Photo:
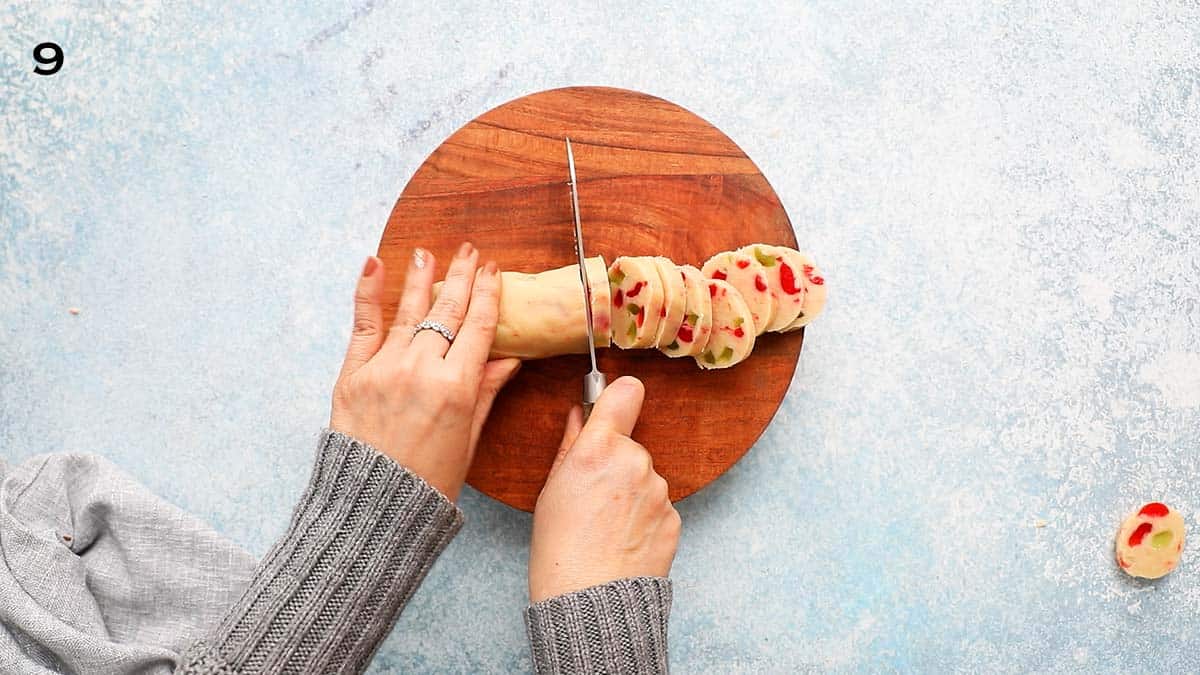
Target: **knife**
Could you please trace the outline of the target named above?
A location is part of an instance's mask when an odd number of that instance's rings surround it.
[[[583,292],[587,326],[587,336],[591,367],[591,371],[584,376],[583,389],[583,418],[586,423],[594,404],[607,384],[605,375],[598,370],[594,340],[590,288],[587,276],[580,219],[576,172],[570,139],[566,138],[566,145],[574,221],[574,240]]]

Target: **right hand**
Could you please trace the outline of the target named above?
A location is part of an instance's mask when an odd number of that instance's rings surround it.
[[[595,405],[585,427],[579,406],[571,409],[560,449],[535,507],[529,569],[530,599],[534,602],[622,578],[641,576],[667,576],[678,544],[682,520],[668,498],[667,482],[654,471],[650,454],[630,436],[638,419],[644,396],[643,383],[632,377],[621,377],[606,388]]]

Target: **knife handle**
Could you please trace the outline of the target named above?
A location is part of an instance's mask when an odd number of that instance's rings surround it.
[[[602,373],[597,371],[593,371],[584,376],[583,397],[583,419],[585,423],[589,417],[594,404],[604,389],[607,385],[606,376]]]

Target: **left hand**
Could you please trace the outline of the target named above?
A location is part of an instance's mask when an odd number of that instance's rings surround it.
[[[383,325],[384,264],[377,257],[368,258],[355,294],[354,327],[345,361],[334,389],[330,428],[370,444],[422,478],[452,500],[457,500],[472,460],[481,429],[498,392],[520,368],[519,359],[487,360],[499,319],[500,275],[493,261],[478,268],[478,251],[465,242],[449,265],[445,281],[436,303],[431,308],[431,291],[437,262],[431,252],[417,248],[410,262],[397,314],[390,329]],[[425,330],[413,335],[415,325],[425,319],[439,321],[457,334],[452,344],[436,331]]]

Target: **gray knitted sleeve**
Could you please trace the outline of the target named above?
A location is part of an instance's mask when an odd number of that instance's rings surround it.
[[[667,628],[672,596],[671,580],[661,577],[637,577],[621,579],[552,598],[530,605],[525,612],[526,625],[536,673],[644,673],[655,674],[668,673]]]
[[[188,649],[177,672],[190,674],[275,673],[360,673],[437,557],[460,528],[464,517],[457,507],[430,485],[375,449],[338,432],[326,431],[322,437],[310,481],[285,534],[260,563],[250,586],[214,631]]]

